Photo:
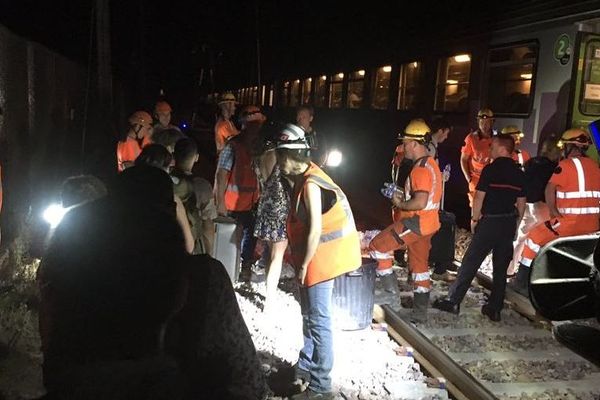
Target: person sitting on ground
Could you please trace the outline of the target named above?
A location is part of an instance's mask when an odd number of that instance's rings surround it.
[[[138,164],[117,176],[106,197],[80,206],[69,212],[57,228],[50,247],[39,268],[39,282],[41,295],[40,328],[44,357],[43,372],[48,398],[91,399],[196,399],[201,398],[253,400],[266,398],[268,391],[250,335],[243,320],[228,276],[222,264],[206,255],[192,256],[186,254],[182,235],[176,221],[172,182],[167,174],[157,168]]]
[[[212,254],[214,240],[215,228],[213,221],[217,216],[216,207],[213,196],[213,190],[211,185],[207,180],[192,175],[192,170],[199,157],[198,149],[195,140],[188,138],[183,138],[176,143],[174,153],[175,165],[170,175],[173,181],[175,194],[183,203],[195,243],[193,254]]]
[[[141,153],[135,161],[135,166],[144,165],[158,168],[169,174],[170,166],[172,163],[173,157],[166,147],[160,144],[153,143],[144,147]],[[174,195],[174,201],[176,205],[176,214],[178,222],[184,235],[186,249],[189,253],[193,252],[195,245],[194,237],[187,217],[185,208],[180,198]]]

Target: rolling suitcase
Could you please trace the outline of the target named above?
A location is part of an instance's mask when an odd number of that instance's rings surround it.
[[[455,253],[455,241],[456,221],[455,214],[441,210],[439,213],[440,222],[441,226],[439,231],[434,234],[431,240],[431,248],[429,256],[429,264],[437,270],[441,270],[452,269]]]
[[[214,220],[215,230],[215,237],[213,249],[213,257],[221,262],[224,266],[233,284],[237,281],[240,271],[240,255],[241,239],[240,235],[241,231],[233,218],[220,216]]]

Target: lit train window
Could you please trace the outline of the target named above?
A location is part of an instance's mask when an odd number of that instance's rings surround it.
[[[252,98],[250,104],[258,104],[258,87],[256,86],[255,85],[252,89]]]
[[[467,111],[468,106],[469,81],[471,62],[471,56],[468,54],[461,54],[439,60],[438,72],[435,101],[435,111],[460,112]]]
[[[266,85],[261,85],[260,98],[260,105],[263,106],[267,105],[266,98]]]
[[[315,88],[314,102],[316,107],[326,107],[327,82],[327,78],[324,74],[323,76],[316,77]]]
[[[289,101],[289,106],[294,107],[298,106],[300,99],[300,80],[298,79],[291,82],[291,91]]]
[[[347,101],[347,108],[360,108],[364,97],[364,84],[365,70],[361,70],[350,73],[348,78],[347,95],[346,97]]]
[[[343,82],[344,74],[340,72],[330,77],[329,92],[329,108],[341,108],[342,104],[342,86]]]
[[[289,81],[285,81],[283,85],[282,92],[280,99],[281,106],[285,106],[284,107],[289,105],[289,96],[288,90],[289,92],[290,83]]]
[[[312,82],[312,78],[308,78],[304,79],[302,83],[302,104],[305,104],[310,103],[311,91]]]
[[[375,75],[373,83],[372,94],[371,99],[371,107],[375,109],[387,109],[389,104],[389,96],[390,80],[392,68],[391,66],[384,66],[377,69]]]
[[[583,74],[581,81],[579,108],[580,112],[585,115],[591,115],[596,116],[600,115],[600,40],[589,40],[585,47]]]
[[[486,102],[496,114],[511,114],[526,115],[530,113],[533,98],[532,93],[532,88],[535,77],[538,49],[537,43],[491,49],[488,54],[488,81]]]
[[[422,62],[415,61],[401,65],[400,74],[398,93],[397,110],[408,110],[415,109],[417,104],[419,89],[419,85],[422,68]]]
[[[274,86],[272,83],[270,86],[269,84],[268,99],[268,104],[269,106],[273,106],[274,98]]]

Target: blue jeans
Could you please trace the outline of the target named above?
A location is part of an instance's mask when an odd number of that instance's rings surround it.
[[[304,345],[299,354],[298,367],[310,373],[311,379],[309,386],[313,391],[323,393],[331,391],[331,382],[330,373],[333,366],[333,348],[331,315],[334,280],[330,280],[307,287],[300,287],[300,302],[303,321],[303,327]]]
[[[230,214],[242,228],[241,249],[241,259],[242,263],[250,262],[254,262],[254,253],[256,242],[256,237],[254,237],[254,230],[255,218],[254,213],[251,209],[250,211],[232,211]]]

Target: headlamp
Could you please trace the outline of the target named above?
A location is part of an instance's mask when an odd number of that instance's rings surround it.
[[[46,208],[42,215],[43,219],[49,224],[52,229],[58,226],[62,220],[68,209],[64,208],[58,204],[52,204]]]

